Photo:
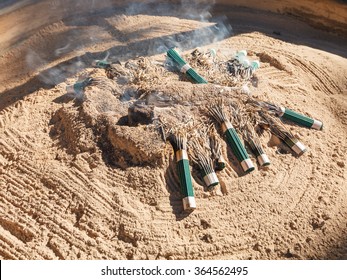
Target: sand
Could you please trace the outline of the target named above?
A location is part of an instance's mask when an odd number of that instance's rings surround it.
[[[311,27],[291,17],[283,17],[260,10],[251,18],[253,12],[236,7],[226,14],[233,29],[234,35],[211,36],[212,24],[177,15],[174,9],[147,11],[135,9],[132,15],[116,12],[80,20],[59,20],[2,52],[0,65],[7,65],[1,75],[0,114],[0,259],[347,259],[347,170],[346,166],[347,108],[347,55],[344,38]],[[229,56],[237,50],[247,49],[251,58],[260,60],[262,66],[256,73],[257,82],[250,86],[253,96],[278,103],[323,121],[324,131],[312,130],[289,123],[285,124],[309,149],[302,157],[294,157],[267,133],[260,138],[272,163],[269,168],[258,168],[249,175],[241,174],[230,152],[223,141],[223,152],[228,161],[227,169],[218,173],[221,184],[212,192],[206,191],[197,171],[192,169],[197,209],[190,214],[184,213],[172,147],[162,140],[154,124],[128,123],[128,107],[141,95],[134,90],[138,86],[107,80],[104,70],[90,67],[91,60],[108,55],[109,60],[125,62],[143,55],[160,69],[163,78],[153,81],[151,88],[171,98],[172,104],[166,107],[151,106],[154,118],[164,118],[171,123],[180,123],[191,117],[199,120],[206,105],[215,101],[217,96],[236,97],[242,93],[223,92],[213,84],[196,85],[181,79],[177,73],[167,71],[161,66],[165,59],[165,48],[178,43],[186,55],[195,47],[216,49],[217,53]],[[86,89],[83,101],[73,99],[66,95],[66,86],[89,76],[105,78],[108,88],[93,86]]]

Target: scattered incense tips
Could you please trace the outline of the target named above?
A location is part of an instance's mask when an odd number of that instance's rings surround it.
[[[203,178],[203,180],[209,191],[213,190],[219,183],[218,177],[217,176],[214,170],[213,163],[211,156],[207,149],[205,149],[203,144],[199,142],[196,138],[191,142],[190,146],[191,146],[190,152],[193,163],[197,165],[200,171]]]
[[[301,156],[307,150],[305,146],[288,131],[280,122],[270,115],[263,112],[259,112],[268,125],[271,132],[279,138],[289,147],[294,151],[296,155]]]
[[[181,72],[187,75],[187,77],[191,79],[193,81],[200,84],[209,83],[201,76],[180,56],[176,50],[172,49],[170,49],[167,53],[168,57],[172,59],[178,66],[179,67]]]
[[[256,70],[260,67],[260,62],[257,60],[250,62],[248,58],[247,57],[247,51],[243,50],[241,50],[230,60],[227,63],[227,67],[229,72],[236,77],[240,77],[244,79],[250,79],[253,75]]]
[[[106,76],[110,79],[114,79],[120,77],[126,77],[129,75],[129,71],[124,67],[122,66],[120,62],[116,62],[118,63],[114,63],[110,64],[110,66],[105,68]]]
[[[152,92],[156,85],[159,84],[168,73],[166,72],[164,67],[160,64],[145,57],[140,57],[128,61],[123,64],[119,62],[113,63],[109,68],[105,69],[107,77],[116,81],[121,85],[125,85],[125,84],[134,86],[138,95],[141,99],[151,92]]]
[[[256,157],[258,162],[260,166],[266,166],[270,165],[270,161],[268,157],[265,153],[259,140],[254,129],[254,127],[249,124],[245,127],[245,129],[243,134],[245,139],[245,140],[248,144]]]
[[[323,128],[323,124],[321,121],[313,119],[289,109],[282,106],[275,105],[271,103],[267,102],[258,102],[258,105],[272,112],[273,112],[284,119],[286,119],[292,121],[292,122],[305,127],[312,128],[318,130],[322,130]]]
[[[198,49],[196,49],[189,55],[191,55],[191,59],[190,60],[197,66],[203,66],[210,67],[213,65],[215,57],[216,57],[216,52],[214,49],[210,49],[206,52],[204,53]]]
[[[183,194],[183,207],[184,211],[192,211],[196,208],[196,204],[192,182],[191,174],[189,166],[189,161],[187,151],[187,139],[185,135],[179,134],[170,134],[168,139],[172,146],[174,150],[177,164],[178,175],[180,180],[181,190]]]
[[[244,172],[248,173],[254,170],[255,168],[250,158],[235,129],[228,119],[225,112],[223,103],[219,102],[211,107],[210,106],[209,111],[212,117],[220,124],[227,143],[238,160]]]
[[[230,87],[239,86],[240,81],[235,77],[231,75],[227,70],[225,59],[221,59],[213,49],[210,49],[206,51],[203,51],[199,49],[195,49],[194,51],[184,57],[185,61],[193,68],[197,70],[201,75],[209,78],[209,83],[212,83],[216,85],[225,86]]]
[[[216,137],[215,135],[211,134],[210,133],[209,140],[212,157],[215,163],[215,170],[219,171],[223,170],[226,166],[226,161],[223,156],[222,153],[222,147],[220,142]]]
[[[111,64],[105,60],[95,60],[97,61],[93,61],[92,66],[98,68],[105,69],[111,67]]]
[[[83,92],[85,88],[93,83],[93,78],[90,78],[90,77],[80,82],[78,82],[72,85],[68,85],[66,88],[67,93],[70,94],[74,95],[77,98],[82,98],[83,96]]]

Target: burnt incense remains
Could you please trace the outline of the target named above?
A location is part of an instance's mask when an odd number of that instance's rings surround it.
[[[297,139],[292,135],[292,133],[285,128],[280,121],[277,120],[272,116],[267,113],[263,112],[260,112],[260,114],[263,118],[267,124],[272,134],[273,134],[283,141],[297,156],[301,156],[303,153],[307,151],[306,147]]]
[[[220,125],[222,129],[223,134],[225,137],[227,143],[238,160],[244,172],[248,173],[254,170],[255,168],[251,160],[234,127],[229,120],[225,112],[224,106],[222,101],[219,101],[218,103],[208,108],[211,115]]]
[[[177,169],[180,182],[181,189],[183,196],[183,209],[186,211],[192,211],[196,208],[196,204],[192,182],[191,174],[189,164],[187,149],[187,139],[186,135],[180,133],[174,134],[173,133],[169,135],[168,139],[172,146],[174,150],[177,164]]]
[[[190,61],[191,61],[197,66],[209,68],[212,66],[213,66],[216,55],[216,51],[214,49],[210,49],[206,52],[202,52],[201,50],[197,49],[196,49],[190,54],[191,58]]]
[[[214,170],[213,162],[211,158],[211,154],[209,152],[209,147],[205,141],[205,145],[200,142],[204,140],[202,139],[199,140],[197,139],[192,140],[190,146],[191,147],[190,152],[193,163],[197,166],[201,173],[204,182],[206,186],[209,191],[213,190],[219,183],[218,177],[217,176]]]
[[[106,75],[109,79],[113,79],[121,77],[126,77],[129,75],[129,71],[127,68],[123,67],[121,63],[118,61],[117,61],[104,68],[106,73]]]

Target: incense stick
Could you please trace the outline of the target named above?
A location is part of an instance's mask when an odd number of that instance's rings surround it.
[[[197,83],[202,84],[207,83],[207,81],[201,76],[180,56],[176,50],[172,49],[170,49],[167,53],[168,57],[170,57],[179,67],[181,72],[185,74],[193,81]]]
[[[255,169],[253,164],[249,157],[249,156],[237,133],[235,129],[228,119],[225,112],[224,106],[222,101],[219,101],[218,103],[210,107],[209,111],[212,117],[220,124],[227,143],[238,160],[244,172],[249,173]]]
[[[257,136],[253,126],[249,124],[247,124],[245,128],[244,133],[245,140],[248,144],[256,157],[258,162],[260,166],[266,166],[270,165],[270,161],[268,157],[264,151],[258,137]]]
[[[214,160],[215,164],[215,168],[218,172],[219,171],[223,170],[226,166],[226,162],[222,154],[222,147],[220,142],[216,137],[214,134],[210,133],[209,137],[209,141],[210,145],[212,159]]]
[[[278,116],[291,121],[302,126],[315,129],[318,130],[322,130],[323,128],[323,123],[320,121],[309,117],[282,106],[275,105],[271,103],[258,101],[257,104],[263,108],[265,108],[270,111],[274,112]]]
[[[189,161],[187,151],[187,139],[186,135],[180,133],[176,134],[171,133],[168,138],[168,139],[172,146],[174,150],[177,164],[177,168],[178,174],[180,180],[181,190],[184,196],[182,200],[183,202],[183,207],[185,211],[193,211],[196,207],[196,203],[194,193],[189,165]]]
[[[193,163],[197,165],[201,172],[204,181],[206,186],[207,186],[208,190],[213,190],[215,186],[219,184],[219,181],[216,174],[214,170],[213,164],[210,153],[209,153],[207,149],[204,149],[203,145],[201,143],[202,138],[201,137],[199,142],[196,138],[190,143],[191,147],[190,152]]]
[[[300,156],[305,152],[307,151],[306,147],[297,139],[278,121],[275,118],[270,115],[265,113],[266,112],[260,112],[260,113],[263,118],[267,123],[269,126],[270,131],[279,138],[299,156]]]

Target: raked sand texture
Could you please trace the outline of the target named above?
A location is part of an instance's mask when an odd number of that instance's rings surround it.
[[[270,167],[256,170],[244,176],[239,175],[224,142],[223,147],[228,164],[225,170],[218,173],[220,184],[214,191],[208,192],[193,170],[193,180],[197,209],[188,215],[182,212],[182,200],[172,147],[162,141],[160,136],[145,125],[129,126],[122,123],[128,112],[128,103],[118,99],[112,90],[102,90],[92,86],[86,90],[84,103],[80,103],[64,96],[66,85],[88,75],[106,78],[104,71],[79,62],[77,57],[90,53],[110,50],[110,58],[124,61],[137,55],[148,56],[150,60],[164,62],[165,48],[161,49],[154,39],[158,37],[177,40],[177,34],[189,35],[189,31],[210,25],[192,19],[147,14],[123,15],[108,15],[93,21],[60,21],[48,26],[2,54],[0,64],[9,66],[2,67],[0,103],[0,259],[347,259],[347,169],[346,164],[347,142],[347,50],[332,41],[324,41],[324,36],[333,36],[304,25],[300,37],[288,37],[285,41],[265,24],[263,32],[254,32],[241,22],[235,28],[235,34],[203,46],[228,54],[241,49],[247,49],[251,58],[260,60],[261,66],[256,73],[257,85],[251,88],[254,96],[277,103],[325,122],[323,132],[286,123],[286,127],[306,145],[308,151],[299,158],[279,150],[276,141],[267,134],[260,138],[271,161]],[[175,73],[167,73],[153,88],[181,101],[170,109],[154,108],[155,115],[165,115],[174,122],[190,115],[198,116],[195,106],[212,103],[221,90],[213,85],[195,85],[180,80]],[[315,32],[322,35],[308,44],[302,43]],[[311,46],[320,41],[325,42],[320,49]],[[77,34],[78,42],[66,39]],[[88,43],[92,33],[94,37],[93,43]],[[54,84],[48,87],[47,80]]]

